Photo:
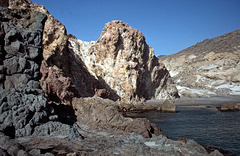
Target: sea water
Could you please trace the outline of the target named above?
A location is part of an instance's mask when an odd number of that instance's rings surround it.
[[[181,137],[185,136],[196,141],[200,144],[206,146],[206,145],[219,147],[233,152],[238,155],[240,155],[240,112],[221,112],[216,109],[212,108],[199,108],[181,107],[177,107],[178,112],[176,113],[149,112],[138,114],[142,117],[145,117],[159,126],[163,132],[167,134],[168,138],[177,140],[180,136]]]

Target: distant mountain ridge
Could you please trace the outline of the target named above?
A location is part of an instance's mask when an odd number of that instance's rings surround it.
[[[233,31],[217,37],[210,39],[206,39],[200,42],[196,43],[196,44],[178,52],[170,55],[160,55],[157,57],[170,57],[168,56],[174,57],[191,52],[191,54],[198,54],[202,52],[202,54],[204,54],[208,52],[212,52],[212,51],[217,53],[224,52],[232,52],[235,50],[240,50],[239,44],[240,36],[240,29]]]
[[[240,55],[240,29],[211,39],[207,39],[192,46],[181,51],[171,55],[163,56],[159,57],[160,60],[163,61],[177,85],[179,91],[182,96],[205,96],[228,95],[240,95],[240,86],[239,88],[240,77],[239,73],[240,69],[239,61]]]

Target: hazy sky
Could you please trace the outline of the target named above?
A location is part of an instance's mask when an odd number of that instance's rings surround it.
[[[31,0],[45,6],[52,15],[66,26],[67,32],[73,34],[79,39],[86,41],[95,41],[99,38],[105,23],[115,20],[120,20],[137,29],[142,32],[145,36],[147,43],[153,47],[156,55],[167,55],[177,52],[208,38],[216,37],[235,30],[240,29],[240,0]]]

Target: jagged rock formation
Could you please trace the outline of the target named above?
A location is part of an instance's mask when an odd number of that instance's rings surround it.
[[[240,64],[239,60],[240,56],[240,30],[237,30],[212,39],[208,39],[201,42],[184,50],[172,55],[160,57],[160,58],[169,70],[172,77],[173,77],[178,89],[181,96],[199,97],[206,96],[217,96],[236,95],[240,95]]]
[[[41,78],[40,71],[39,72],[41,62],[42,52],[42,38],[43,24],[46,19],[46,15],[38,12],[34,12],[27,10],[12,10],[5,8],[1,8],[0,38],[1,47],[0,60],[1,75],[0,88],[0,124],[1,122],[0,130],[12,137],[19,136],[31,135],[33,128],[41,122],[45,121],[48,117],[46,108],[47,100],[44,96],[44,92],[42,91],[38,80]],[[24,19],[29,19],[28,21],[24,21]]]
[[[94,77],[105,84],[106,88],[110,88],[121,98],[125,100],[137,99],[137,100],[142,98],[149,99],[154,98],[158,99],[167,98],[178,97],[177,91],[164,64],[160,63],[155,56],[152,48],[146,44],[143,34],[137,30],[120,21],[114,21],[106,24],[100,37],[96,42],[86,43],[73,37],[69,38],[69,49],[79,56]]]
[[[41,86],[49,100],[55,101],[63,103],[70,104],[72,97],[90,97],[96,94],[104,97],[112,99],[118,97],[111,94],[108,90],[105,89],[104,85],[99,82],[95,77],[90,74],[82,60],[75,56],[68,48],[68,37],[66,33],[67,32],[64,26],[50,14],[49,14],[45,8],[41,7],[36,4],[31,4],[35,9],[46,14],[47,18],[43,34],[43,56],[44,60],[42,61],[41,68],[42,77],[40,81]],[[105,94],[103,93],[99,95],[99,90],[101,91],[106,90]]]
[[[62,112],[58,111],[62,106],[55,106],[55,103],[63,104],[65,103],[72,104],[71,97],[77,97],[92,96],[95,94],[102,96],[117,98],[117,95],[113,96],[114,92],[108,92],[112,88],[104,88],[104,84],[90,74],[81,59],[75,54],[68,50],[68,39],[64,26],[47,12],[46,9],[36,4],[33,4],[29,1],[9,1],[9,8],[1,8],[1,98],[1,131],[12,137],[12,138],[21,136],[42,134],[40,129],[55,129],[51,127],[59,127],[58,123],[49,124],[48,120],[59,120],[70,125],[74,123],[74,111],[64,116]],[[138,120],[142,125],[147,124],[146,128],[139,134],[146,133],[144,136],[149,137],[148,133],[151,129],[151,124],[146,120]],[[77,108],[84,106],[84,103],[80,103]],[[65,117],[69,115],[72,119],[66,120]],[[100,102],[96,100],[95,104],[100,106]],[[135,130],[128,127],[130,133]],[[67,111],[67,106],[61,110]],[[92,126],[97,121],[92,121]],[[115,112],[119,109],[115,107]],[[51,106],[47,103],[52,103]],[[47,123],[43,125],[40,123]],[[82,81],[82,83],[77,82]],[[90,120],[86,118],[85,120]]]
[[[33,134],[42,136],[42,132],[35,131],[41,129],[43,123],[46,123],[52,120],[58,120],[58,116],[55,112],[57,111],[57,106],[48,105],[48,101],[44,94],[39,82],[41,78],[40,68],[43,58],[42,43],[44,24],[47,18],[46,14],[36,11],[30,7],[31,2],[26,1],[25,5],[22,5],[21,1],[9,1],[9,8],[4,8],[0,7],[1,12],[0,17],[0,78],[0,131],[12,138],[32,135]],[[65,127],[66,131],[73,131],[71,125],[66,125],[62,123],[57,123],[55,122],[48,126],[50,130],[52,125],[55,129],[55,133],[58,134],[64,129],[58,130],[56,127]]]
[[[121,99],[127,100],[143,98],[147,99],[154,98],[170,98],[178,96],[177,91],[171,80],[168,72],[164,65],[159,62],[154,53],[151,47],[146,44],[144,36],[138,31],[119,21],[115,21],[107,25],[98,41],[88,47],[87,44],[78,40],[71,35],[67,36],[65,27],[57,20],[43,7],[37,4],[33,4],[29,1],[25,0],[26,1],[9,1],[9,8],[16,6],[24,9],[30,6],[34,10],[47,15],[47,18],[44,24],[42,43],[43,55],[43,60],[40,66],[40,71],[42,75],[40,82],[40,84],[47,98],[52,101],[70,104],[73,97],[90,97],[97,95],[105,98],[109,98],[114,100]],[[21,3],[26,5],[18,5]]]

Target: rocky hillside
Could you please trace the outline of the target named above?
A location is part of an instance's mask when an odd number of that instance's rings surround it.
[[[123,112],[136,106],[131,101],[138,101],[145,98],[170,98],[178,96],[177,92],[164,65],[159,62],[154,55],[152,50],[146,43],[142,34],[138,31],[119,21],[115,21],[107,25],[98,41],[93,43],[86,43],[76,39],[71,35],[67,35],[65,27],[57,20],[42,6],[27,0],[2,0],[0,10],[0,139],[0,155],[24,156],[69,155],[130,155],[134,154],[139,155],[173,155],[177,154],[182,155],[209,155],[205,148],[192,140],[176,141],[168,139],[158,127],[147,119],[126,117]],[[221,155],[217,149],[210,155]],[[146,105],[142,100],[142,105]]]
[[[240,73],[239,75],[240,67],[240,30],[237,30],[212,39],[207,39],[180,52],[168,56],[158,57],[166,66],[174,80],[181,96],[199,97],[206,96],[219,96],[236,95],[240,95]]]

